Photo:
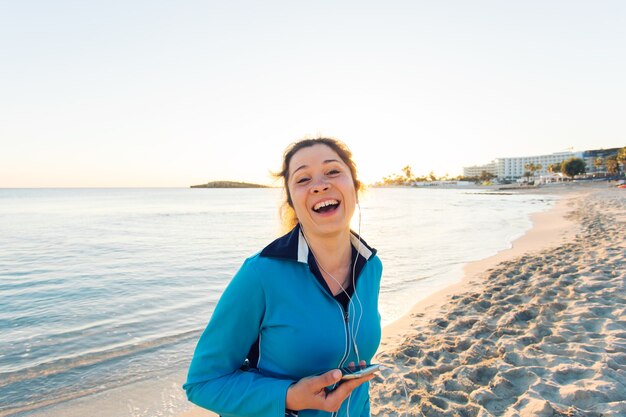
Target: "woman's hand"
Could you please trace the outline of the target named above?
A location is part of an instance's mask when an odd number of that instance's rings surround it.
[[[303,378],[288,388],[286,399],[286,408],[290,410],[315,409],[329,412],[333,412],[338,410],[343,402],[356,387],[374,378],[373,374],[359,378],[345,381],[338,385],[333,391],[327,392],[324,387],[332,385],[341,380],[342,372],[336,368],[321,375]]]

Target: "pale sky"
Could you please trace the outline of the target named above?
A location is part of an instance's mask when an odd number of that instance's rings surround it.
[[[0,187],[77,187],[188,186],[218,179],[270,183],[269,171],[280,169],[282,151],[289,143],[306,136],[322,135],[340,138],[352,149],[363,181],[373,182],[410,164],[415,173],[460,174],[463,166],[486,163],[497,157],[537,155],[562,151],[626,146],[626,1],[463,1],[272,1],[157,1],[22,0],[0,2]]]

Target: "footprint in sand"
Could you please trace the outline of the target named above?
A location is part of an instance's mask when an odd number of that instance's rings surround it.
[[[573,365],[562,365],[553,370],[553,379],[557,382],[562,385],[566,385],[578,380],[585,379],[590,379],[594,377],[595,371],[591,369]]]

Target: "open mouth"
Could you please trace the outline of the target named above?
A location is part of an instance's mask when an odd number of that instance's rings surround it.
[[[335,210],[339,207],[340,203],[339,201],[330,199],[332,200],[326,200],[318,203],[313,207],[313,211],[314,211],[321,214],[325,213],[329,213]]]

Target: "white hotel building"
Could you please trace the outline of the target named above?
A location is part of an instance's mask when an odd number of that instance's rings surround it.
[[[493,161],[485,165],[479,165],[467,167],[463,167],[463,177],[480,177],[483,171],[493,175],[497,176],[497,168],[496,163],[497,162]]]
[[[523,177],[526,171],[525,165],[530,164],[541,165],[541,169],[536,171],[535,175],[539,176],[548,174],[547,169],[549,165],[567,160],[571,158],[583,158],[583,152],[559,152],[554,154],[522,157],[516,157],[498,158],[486,165],[468,167],[464,168],[464,176],[472,177],[479,176],[482,171],[494,174],[501,179],[514,179]]]
[[[512,179],[522,177],[528,171],[525,167],[525,165],[530,164],[541,165],[541,169],[534,174],[539,176],[549,174],[547,169],[549,165],[562,162],[572,158],[582,158],[582,152],[559,152],[548,155],[522,157],[500,158],[496,159],[497,170],[496,168],[496,174],[498,178],[505,178]]]

